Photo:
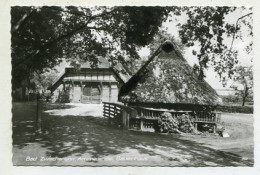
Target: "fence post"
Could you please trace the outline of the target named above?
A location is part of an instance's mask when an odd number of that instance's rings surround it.
[[[110,110],[110,104],[108,104],[108,125],[111,125],[111,119],[110,112],[111,108]]]
[[[127,113],[126,120],[126,128],[129,129],[129,121],[130,115],[131,114]]]
[[[194,126],[197,131],[198,129],[198,123],[194,123]]]
[[[143,119],[141,117],[140,122],[140,129],[142,132],[144,127],[143,124]]]
[[[124,128],[128,128],[127,125],[127,118],[128,114],[127,111],[123,110],[122,109],[122,114],[123,120],[122,120]]]
[[[213,133],[216,133],[216,124],[214,124],[213,129]]]

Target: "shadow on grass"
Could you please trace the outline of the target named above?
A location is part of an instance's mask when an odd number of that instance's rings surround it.
[[[63,158],[73,155],[80,156],[86,153],[90,154],[94,158],[105,156],[119,155],[129,148],[137,150],[140,154],[144,154],[152,156],[158,156],[169,161],[178,161],[175,157],[163,154],[160,152],[171,152],[171,150],[175,150],[179,154],[189,156],[189,161],[185,164],[182,163],[180,166],[209,166],[210,163],[214,166],[253,166],[253,162],[243,160],[240,156],[226,152],[214,150],[193,141],[180,139],[178,135],[165,135],[154,133],[137,132],[114,128],[107,126],[107,122],[105,118],[100,118],[76,116],[70,116],[62,117],[43,114],[42,129],[42,134],[34,134],[33,121],[29,116],[27,121],[19,121],[14,122],[13,133],[13,144],[17,147],[21,149],[29,143],[34,142],[40,143],[42,147],[47,148],[47,155],[53,157],[58,157]],[[22,113],[17,113],[18,115]]]

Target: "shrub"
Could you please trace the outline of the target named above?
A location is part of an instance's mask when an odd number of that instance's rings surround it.
[[[65,91],[61,91],[63,92],[60,92],[58,99],[59,102],[64,103],[69,103],[70,101],[69,97],[69,93]]]
[[[167,133],[196,133],[191,117],[187,114],[183,114],[183,115],[177,117],[173,117],[170,112],[163,112],[158,121],[158,127],[160,132]]]
[[[217,111],[231,113],[253,113],[253,107],[251,106],[217,106],[216,109]]]
[[[180,131],[186,133],[192,133],[196,132],[194,131],[195,129],[193,125],[193,122],[189,114],[184,114],[182,115],[177,117],[178,121],[179,121],[179,125],[178,126]]]
[[[179,133],[178,128],[178,124],[179,124],[177,119],[173,118],[171,114],[168,112],[164,112],[160,117],[158,123],[159,131],[165,133]]]

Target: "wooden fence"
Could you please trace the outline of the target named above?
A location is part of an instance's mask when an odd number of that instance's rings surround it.
[[[136,116],[137,111],[130,107],[122,105],[124,104],[115,103],[103,102],[103,116],[108,118],[108,123],[113,125],[117,125],[119,127],[129,128],[129,122],[130,117]]]
[[[215,112],[203,112],[185,111],[181,111],[158,109],[153,109],[133,106],[129,107],[130,106],[126,106],[122,105],[124,104],[103,102],[104,105],[103,110],[104,117],[108,117],[108,123],[111,125],[116,125],[116,126],[125,128],[130,129],[145,131],[154,132],[156,129],[158,124],[158,120],[161,115],[163,112],[167,112],[171,113],[175,117],[183,115],[188,113],[196,128],[197,128],[198,124],[211,124],[215,125],[220,122],[221,118],[221,113]],[[214,126],[214,130],[216,129]]]
[[[194,114],[194,120],[195,118],[194,122],[198,122],[199,124],[199,122],[214,123],[220,123],[221,117],[221,113],[219,112],[196,112],[195,116]]]

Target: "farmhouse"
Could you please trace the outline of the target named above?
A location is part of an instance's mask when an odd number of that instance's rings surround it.
[[[214,112],[214,108],[221,100],[215,90],[204,80],[199,79],[199,76],[187,62],[183,57],[175,44],[169,41],[167,41],[159,47],[149,59],[120,89],[118,97],[120,102],[124,103],[124,105],[109,103],[104,103],[104,116],[109,118],[109,122],[121,126],[132,129],[152,131],[157,127],[159,118],[163,112],[169,112],[174,116],[188,115],[193,118],[195,128],[204,127],[205,124],[212,126],[212,131],[216,132],[217,123],[220,122],[220,113]]]
[[[168,43],[172,45],[172,50],[167,52],[163,50],[158,53],[154,58],[149,60],[141,69],[124,84],[120,90],[119,96],[119,100],[130,105],[141,104],[142,106],[146,106],[152,104],[153,107],[159,104],[169,104],[177,106],[184,106],[215,105],[219,103],[220,99],[218,95],[214,89],[204,80],[200,80],[198,75],[183,57],[176,45],[173,43]]]
[[[53,101],[56,102],[61,102],[61,101],[77,103],[92,103],[113,102],[117,102],[118,96],[118,92],[121,87],[129,78],[128,74],[121,70],[124,68],[120,65],[118,65],[112,68],[107,60],[99,56],[97,65],[95,69],[87,62],[78,69],[71,67],[66,67],[64,73],[59,77],[57,79],[52,85],[49,89],[53,94]]]

